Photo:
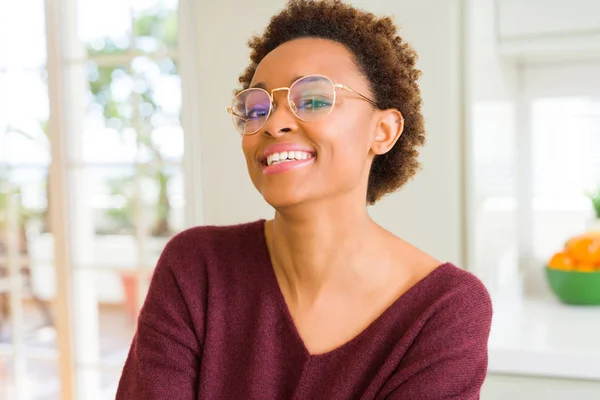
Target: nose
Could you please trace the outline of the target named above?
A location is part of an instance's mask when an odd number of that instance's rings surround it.
[[[262,129],[265,135],[276,137],[281,137],[296,130],[297,128],[297,119],[289,107],[287,94],[287,90],[282,93],[273,93],[273,108],[271,114]],[[278,95],[276,100],[275,95]]]

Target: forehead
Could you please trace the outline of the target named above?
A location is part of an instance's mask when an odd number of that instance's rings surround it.
[[[314,74],[326,75],[336,82],[347,84],[358,84],[362,80],[352,54],[344,45],[331,40],[316,38],[301,38],[284,43],[265,56],[258,66],[250,86],[260,83],[264,83],[269,88],[288,86],[296,77]]]

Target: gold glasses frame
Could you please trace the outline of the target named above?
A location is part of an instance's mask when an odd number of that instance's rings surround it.
[[[239,92],[234,98],[231,106],[227,108],[227,112],[232,115],[232,122],[234,126],[242,136],[255,134],[263,128],[275,108],[274,96],[274,92],[281,91],[287,91],[287,103],[294,116],[300,120],[306,122],[316,122],[314,121],[308,121],[304,119],[297,114],[297,108],[293,101],[291,100],[290,95],[292,89],[298,82],[308,78],[323,78],[331,83],[333,90],[333,98],[332,105],[327,114],[322,114],[322,116],[319,120],[323,119],[330,115],[335,107],[337,99],[337,91],[338,89],[351,92],[359,96],[361,99],[366,101],[376,108],[378,107],[375,101],[343,84],[337,83],[325,75],[314,74],[301,77],[297,79],[288,87],[281,87],[272,89],[270,92],[265,89],[256,87],[246,89]],[[257,130],[250,132],[240,132],[235,122],[235,117],[244,120],[244,118],[233,111],[233,104],[238,97],[249,91],[255,91],[260,90],[266,93],[270,99],[270,106],[269,111],[264,120],[264,122]]]

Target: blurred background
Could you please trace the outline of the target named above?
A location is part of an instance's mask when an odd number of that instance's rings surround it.
[[[270,216],[272,212],[253,188],[247,176],[239,140],[226,113],[237,78],[247,63],[247,39],[265,27],[269,18],[286,4],[284,0],[257,0],[253,2],[189,0],[0,0],[0,399],[112,399],[115,395],[117,383],[135,328],[136,318],[157,258],[170,237],[185,228],[201,224],[230,224]],[[437,257],[461,265],[481,278],[494,298],[495,313],[490,344],[490,367],[482,399],[600,399],[600,307],[565,304],[547,276],[549,259],[553,271],[580,273],[587,286],[596,279],[598,286],[589,289],[600,296],[600,260],[595,264],[593,243],[562,254],[566,241],[600,229],[600,2],[594,0],[371,0],[350,2],[375,13],[392,15],[401,28],[401,34],[419,52],[428,142],[422,153],[423,171],[403,189],[370,209],[372,216],[389,229]]]

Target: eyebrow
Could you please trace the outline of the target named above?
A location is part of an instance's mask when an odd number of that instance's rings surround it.
[[[251,86],[251,88],[258,88],[266,90],[266,86],[265,82],[258,82]],[[289,85],[302,78],[306,76],[304,75],[300,76],[297,76],[290,80],[290,81]]]

